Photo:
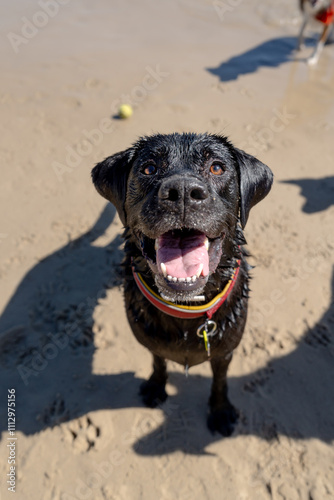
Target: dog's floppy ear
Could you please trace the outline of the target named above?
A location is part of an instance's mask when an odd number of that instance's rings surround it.
[[[239,149],[235,148],[235,153],[239,171],[240,197],[240,219],[242,228],[244,228],[247,222],[249,214],[251,208],[262,200],[270,191],[273,181],[273,173],[266,165],[252,156]]]
[[[99,194],[111,202],[116,208],[123,225],[126,226],[126,215],[124,207],[125,202],[128,176],[131,168],[133,152],[132,148],[115,154],[107,158],[95,166],[92,171],[92,180]]]

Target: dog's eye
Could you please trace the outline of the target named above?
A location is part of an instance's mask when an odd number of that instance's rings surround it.
[[[153,163],[147,163],[147,164],[143,166],[142,171],[145,175],[153,175],[157,172],[157,168],[155,164]]]
[[[223,165],[219,162],[214,162],[210,167],[210,172],[215,175],[221,175],[224,173],[224,169]]]

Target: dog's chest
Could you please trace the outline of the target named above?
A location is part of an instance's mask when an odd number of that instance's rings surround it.
[[[133,298],[127,293],[125,297],[128,318],[130,325],[137,340],[154,354],[185,366],[193,366],[204,362],[214,357],[224,357],[229,356],[239,343],[241,339],[246,319],[246,310],[232,322],[226,317],[223,310],[219,311],[213,319],[214,323],[206,324],[206,316],[192,320],[188,320],[171,317],[156,310],[153,306],[149,306],[139,297]]]

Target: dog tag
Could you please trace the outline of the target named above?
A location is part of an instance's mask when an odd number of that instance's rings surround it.
[[[208,358],[210,358],[211,353],[210,338],[214,336],[217,332],[217,325],[215,321],[209,320],[207,319],[204,324],[201,325],[197,330],[197,336],[201,338],[203,338],[205,348],[208,354]]]
[[[210,343],[206,330],[203,330],[203,336],[205,348],[208,354],[208,356],[209,358],[211,353],[210,348]]]

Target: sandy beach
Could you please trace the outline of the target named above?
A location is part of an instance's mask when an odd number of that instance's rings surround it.
[[[304,49],[294,51],[301,18],[296,1],[170,0],[119,0],[90,2],[85,0],[0,1],[1,36],[0,127],[1,182],[0,261],[0,424],[0,499],[37,500],[172,500],[329,500],[334,498],[334,173],[334,44],[328,44],[315,68],[306,64],[320,26],[310,27]],[[151,356],[134,338],[126,320],[119,269],[122,258],[122,225],[114,209],[95,192],[89,173],[98,161],[125,148],[145,134],[187,131],[225,134],[237,146],[269,165],[276,179],[269,197],[252,210],[245,232],[253,268],[247,328],[229,370],[229,395],[242,415],[231,438],[210,433],[206,426],[207,400],[212,379],[209,363],[192,368],[186,378],[183,367],[169,362],[168,402],[153,410],[144,407],[138,394],[140,383],[151,374]],[[116,117],[120,103],[129,103],[135,112],[124,121]]]

